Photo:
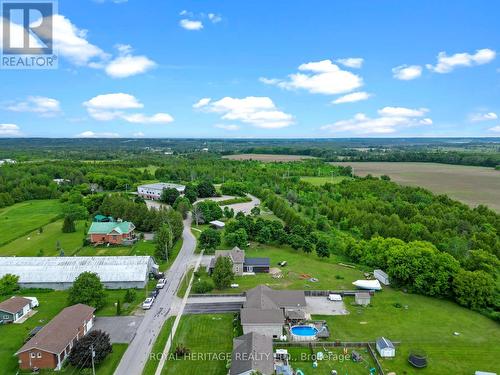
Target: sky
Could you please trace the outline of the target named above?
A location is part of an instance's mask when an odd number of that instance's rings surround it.
[[[229,138],[358,137],[500,137],[500,1],[372,0],[255,0],[251,1],[58,0],[58,14],[53,16],[54,44],[58,54],[58,68],[51,70],[0,70],[0,137],[225,137]]]

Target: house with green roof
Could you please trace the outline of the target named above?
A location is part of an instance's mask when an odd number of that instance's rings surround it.
[[[91,244],[111,244],[126,245],[133,244],[136,239],[134,231],[135,227],[133,223],[126,221],[119,221],[115,222],[92,222],[88,232]]]

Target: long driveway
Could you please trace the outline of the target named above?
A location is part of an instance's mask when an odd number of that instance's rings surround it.
[[[189,265],[192,260],[196,245],[196,240],[191,231],[191,214],[184,222],[183,239],[183,245],[176,259],[169,269],[166,273],[167,284],[160,293],[151,309],[147,311],[138,329],[134,338],[128,347],[117,368],[114,375],[141,375],[150,353],[163,324],[175,298],[177,290]]]
[[[246,194],[252,201],[233,204],[226,206],[233,209],[235,213],[242,212],[247,215],[251,213],[252,208],[260,205],[261,201],[256,197],[250,194]],[[211,200],[217,202],[235,198],[235,196],[224,195],[220,197],[216,197],[202,198],[197,200],[194,204],[207,200]]]

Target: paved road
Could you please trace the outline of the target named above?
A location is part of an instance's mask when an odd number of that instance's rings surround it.
[[[127,349],[121,360],[119,365],[114,374],[117,375],[141,375],[150,353],[162,326],[171,308],[173,302],[179,285],[192,259],[196,246],[196,240],[191,231],[191,215],[184,221],[183,244],[181,249],[176,259],[166,274],[166,278],[168,283],[159,295],[151,310],[147,311],[140,325],[137,330],[135,337]]]
[[[115,316],[113,317],[96,317],[92,330],[100,330],[109,334],[111,343],[124,343],[129,344],[133,339],[143,317],[139,316]]]
[[[249,194],[246,195],[252,200],[250,202],[246,202],[229,205],[226,206],[235,210],[235,214],[239,212],[243,212],[245,214],[250,214],[252,209],[257,206],[262,202],[256,197]],[[234,198],[236,197],[232,196],[227,196],[225,195],[221,197],[203,198],[198,200],[195,204],[202,201],[209,200],[216,201],[221,201]]]
[[[184,314],[207,314],[220,313],[239,312],[243,306],[243,302],[221,302],[217,303],[191,303],[186,305],[184,312]]]

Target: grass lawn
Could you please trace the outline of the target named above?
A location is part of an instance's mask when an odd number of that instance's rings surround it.
[[[186,292],[189,282],[194,271],[194,268],[190,268],[186,274],[184,276],[182,280],[179,288],[177,292],[177,297],[182,298],[183,298]]]
[[[171,315],[164,323],[152,349],[150,357],[149,357],[142,374],[145,375],[154,375],[158,366],[160,359],[172,328],[174,322],[176,317]]]
[[[337,370],[339,375],[349,374],[350,375],[364,375],[369,374],[369,369],[375,367],[375,363],[366,348],[358,348],[354,349],[363,357],[364,361],[354,363],[351,359],[351,353],[353,349],[348,348],[347,355],[344,356],[343,349],[330,347],[324,349],[318,348],[313,349],[314,357],[311,353],[310,349],[302,347],[298,348],[285,347],[289,352],[291,365],[294,370],[301,370],[305,374],[326,375],[330,375],[332,370]],[[318,360],[318,367],[313,369],[312,364],[316,355],[319,351],[326,355],[323,360]],[[273,350],[280,349],[279,344]]]
[[[20,203],[1,209],[0,210],[0,244],[5,244],[15,239],[31,232],[49,223],[57,218],[61,213],[61,203],[57,200],[34,200]]]
[[[271,268],[279,268],[283,274],[283,278],[275,279],[269,273],[262,273],[251,276],[243,276],[234,278],[234,283],[239,284],[239,288],[231,288],[224,290],[214,290],[213,293],[240,293],[261,284],[265,284],[274,289],[317,290],[331,289],[340,290],[353,290],[352,282],[364,276],[360,270],[337,265],[342,260],[333,255],[329,258],[320,259],[314,252],[310,254],[306,254],[301,251],[296,251],[288,247],[283,247],[279,248],[253,244],[250,248],[246,250],[246,257],[270,257]],[[277,264],[285,259],[288,263],[287,267],[280,268]],[[319,282],[310,282],[308,279],[312,277],[317,278]]]
[[[344,316],[317,316],[313,318],[328,320],[331,335],[330,340],[357,341],[374,341],[377,337],[384,336],[396,341],[401,341],[402,345],[397,348],[396,359],[388,359],[381,361],[384,369],[401,374],[412,374],[417,372],[407,363],[408,352],[412,349],[422,349],[428,354],[429,366],[418,373],[430,374],[472,374],[477,370],[499,372],[498,355],[500,351],[500,327],[497,323],[477,313],[459,306],[452,302],[393,290],[386,287],[383,292],[377,292],[372,301],[372,306],[364,308],[351,306],[352,299],[346,299],[346,305],[351,314]],[[397,303],[407,305],[408,309],[393,307]],[[453,332],[459,332],[460,336],[454,336]]]
[[[39,254],[45,256],[59,256],[59,252],[56,245],[58,241],[66,256],[74,255],[81,246],[85,235],[85,221],[80,221],[76,222],[76,232],[72,233],[64,233],[61,231],[63,220],[58,220],[43,226],[43,232],[39,233],[37,229],[14,240],[5,245],[0,247],[0,256],[38,256]]]
[[[346,179],[350,179],[350,177],[344,176],[326,176],[322,177],[308,176],[305,176],[301,177],[302,182],[303,181],[308,182],[316,186],[320,186],[325,184],[327,183],[336,184],[341,182]]]
[[[200,356],[197,358],[183,359],[185,358],[173,359],[168,358],[162,373],[166,375],[218,374],[222,375],[227,373],[226,362],[225,358],[232,352],[233,326],[234,314],[207,314],[203,315],[186,315],[181,318],[180,324],[176,334],[172,348],[171,354],[180,343],[190,349],[192,356]]]
[[[115,370],[117,367],[122,357],[128,346],[128,344],[113,344],[113,352],[101,363],[100,363],[96,369],[96,375],[113,375]]]
[[[124,297],[126,293],[126,289],[120,290],[106,290],[106,303],[104,307],[99,310],[94,314],[97,316],[116,316],[116,304],[119,299],[121,303],[121,315],[131,315],[136,308],[141,304],[146,297],[151,288],[146,289],[137,289],[134,301],[130,303],[124,303]],[[155,286],[157,281],[154,281]]]

